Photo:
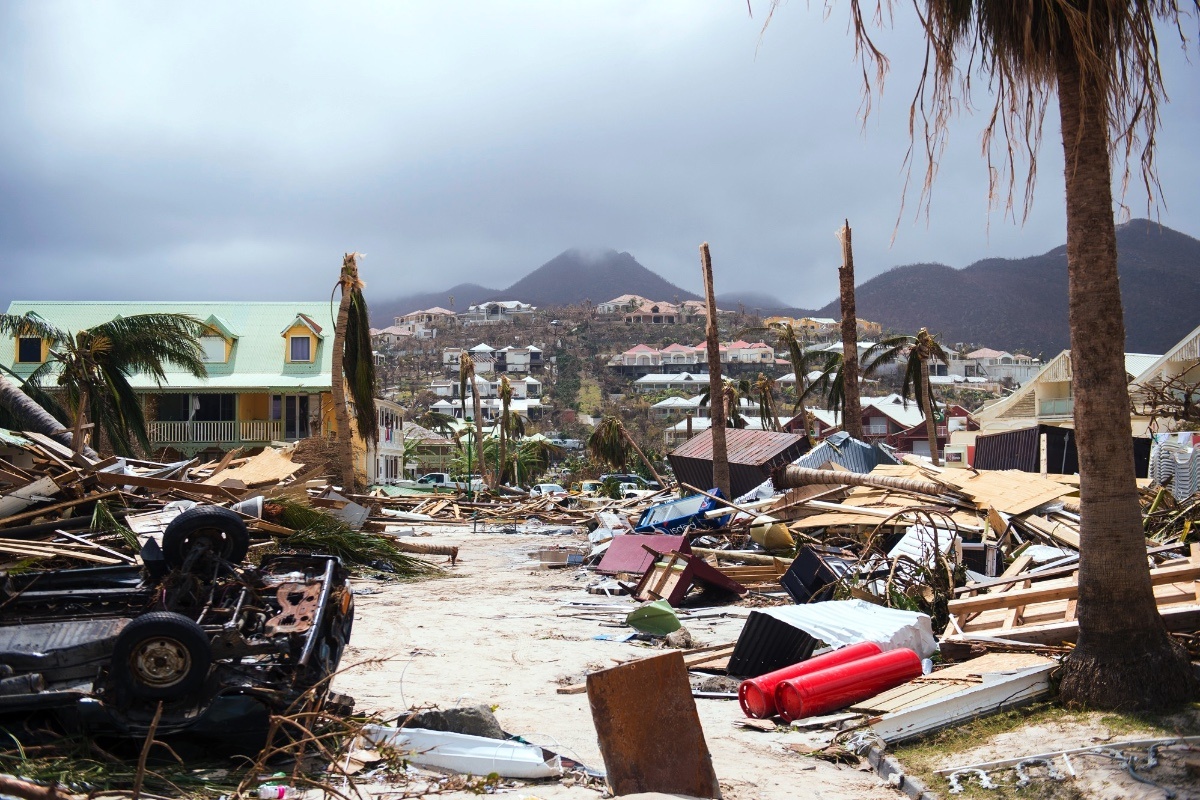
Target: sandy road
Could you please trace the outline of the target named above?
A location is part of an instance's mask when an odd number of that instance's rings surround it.
[[[580,681],[585,672],[656,652],[635,644],[593,640],[596,634],[618,631],[592,619],[565,616],[561,604],[570,599],[598,599],[586,593],[572,570],[530,570],[527,551],[582,540],[568,537],[472,533],[469,526],[454,528],[439,526],[417,541],[461,545],[461,558],[448,578],[411,584],[390,584],[366,580],[356,582],[356,624],[342,665],[378,658],[389,659],[383,665],[356,669],[340,675],[334,688],[354,696],[360,709],[396,714],[411,706],[491,705],[504,729],[596,767],[602,766],[586,694],[557,695],[561,680]],[[800,733],[759,733],[733,725],[742,715],[735,701],[697,700],[699,714],[725,797],[731,800],[813,798],[903,798],[870,772],[799,756],[785,748],[785,742],[817,742]],[[688,626],[702,645],[735,640],[741,619],[721,619]],[[543,799],[597,797],[596,790],[553,783],[527,786],[511,796]]]

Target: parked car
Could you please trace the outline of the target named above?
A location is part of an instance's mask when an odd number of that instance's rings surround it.
[[[530,496],[537,497],[552,495],[567,495],[566,491],[561,485],[554,483],[544,483],[533,486],[530,490]]]
[[[403,482],[399,485],[417,488],[445,488],[463,491],[482,491],[486,488],[481,476],[472,474],[469,481],[454,480],[449,473],[442,472],[426,473],[415,481]]]
[[[656,490],[645,489],[639,484],[632,482],[620,482],[619,487],[620,495],[622,499],[627,499],[644,497],[655,494]]]
[[[24,721],[38,711],[52,714],[70,730],[144,739],[161,704],[158,737],[185,731],[236,748],[238,736],[252,752],[264,743],[270,715],[283,713],[307,695],[316,702],[324,699],[352,630],[355,604],[347,573],[337,556],[275,553],[264,557],[258,567],[242,564],[250,541],[244,521],[235,511],[213,506],[197,506],[178,515],[164,530],[161,546],[151,539],[142,549],[142,565],[96,567],[7,574],[0,585],[0,663],[7,667],[0,696],[0,714]]]
[[[612,479],[622,483],[632,483],[637,484],[638,488],[645,490],[650,490],[657,491],[663,487],[656,481],[649,481],[639,475],[631,473],[614,473],[601,475],[599,480],[604,481]]]
[[[598,496],[602,490],[603,482],[598,480],[585,480],[581,482],[579,490],[580,494],[586,496]]]

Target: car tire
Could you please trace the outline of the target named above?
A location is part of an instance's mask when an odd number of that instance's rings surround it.
[[[135,618],[119,634],[115,644],[110,670],[115,683],[131,696],[139,699],[172,701],[184,698],[196,692],[205,682],[212,662],[210,639],[195,621],[183,615],[171,612],[151,612]]]
[[[249,532],[240,515],[228,509],[216,506],[197,506],[182,513],[168,524],[162,538],[163,557],[170,568],[182,568],[197,547],[207,547],[211,555],[228,562],[241,562],[246,556],[249,546]]]

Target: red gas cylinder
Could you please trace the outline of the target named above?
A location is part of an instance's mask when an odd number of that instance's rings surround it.
[[[766,718],[774,715],[776,710],[775,697],[776,686],[782,681],[819,671],[826,668],[844,664],[881,653],[881,648],[873,642],[862,642],[842,648],[772,672],[742,682],[739,687],[738,695],[741,706],[746,716],[754,718]]]
[[[920,657],[912,650],[901,648],[779,682],[775,690],[775,704],[780,715],[787,721],[832,712],[868,698],[920,676],[923,671]]]

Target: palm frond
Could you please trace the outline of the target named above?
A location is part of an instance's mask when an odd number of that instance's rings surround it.
[[[208,375],[198,340],[208,329],[204,323],[188,314],[158,313],[119,317],[88,329],[79,337],[83,343],[105,354],[105,360],[128,375],[140,372],[148,375],[160,385],[166,379],[165,366],[171,363],[198,378]]]
[[[61,341],[67,337],[66,332],[52,325],[32,311],[22,315],[0,314],[0,334],[14,336],[37,336],[51,342]]]
[[[378,442],[377,414],[375,400],[375,377],[374,356],[371,346],[369,316],[367,305],[362,293],[360,284],[351,290],[351,299],[345,337],[343,368],[350,396],[355,408],[355,420],[359,435],[372,445]]]

